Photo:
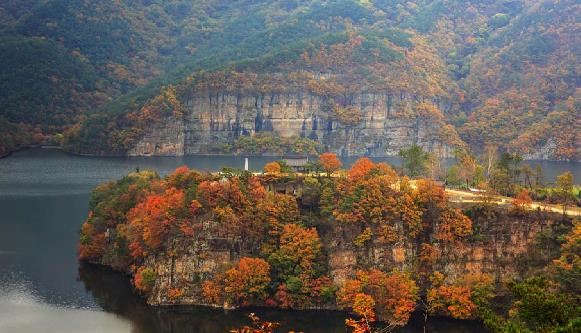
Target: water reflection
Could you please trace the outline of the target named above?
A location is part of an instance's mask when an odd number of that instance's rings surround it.
[[[0,332],[7,333],[38,332],[58,333],[65,332],[130,332],[132,326],[130,321],[119,317],[114,314],[93,309],[69,308],[45,303],[30,287],[31,283],[21,280],[8,286],[4,280],[0,289]]]
[[[204,307],[152,307],[145,304],[144,300],[132,293],[128,278],[122,274],[114,272],[106,268],[88,264],[81,264],[79,268],[79,276],[85,287],[92,295],[101,308],[108,312],[114,313],[130,320],[132,324],[132,332],[139,333],[169,332],[174,333],[211,333],[226,332],[235,327],[240,327],[248,323],[247,314],[253,311],[265,320],[280,322],[281,326],[280,332],[286,332],[290,330],[323,333],[341,333],[348,332],[344,324],[345,313],[337,311],[285,311],[273,309],[255,308],[229,311]],[[431,320],[427,331],[434,333],[470,333],[486,332],[478,322],[458,321],[441,318]],[[415,316],[408,326],[395,332],[404,333],[418,332],[423,329],[421,319]]]
[[[281,332],[292,328],[309,332],[345,332],[343,317],[342,313],[330,311],[318,312],[311,311],[295,312],[266,309],[248,309],[237,311],[230,311],[205,307],[152,307],[145,304],[144,300],[132,293],[128,278],[121,274],[113,272],[108,269],[88,264],[81,264],[79,268],[79,276],[85,287],[93,296],[101,308],[129,319],[133,324],[133,332],[138,333],[171,332],[186,332],[207,333],[228,332],[230,329],[248,324],[247,313],[254,312],[265,319],[282,323]]]

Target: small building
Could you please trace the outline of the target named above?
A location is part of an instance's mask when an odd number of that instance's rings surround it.
[[[286,164],[288,166],[295,172],[304,172],[306,171],[306,167],[309,161],[308,156],[286,156],[282,158],[284,159],[283,160]]]

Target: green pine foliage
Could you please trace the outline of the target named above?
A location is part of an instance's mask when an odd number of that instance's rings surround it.
[[[372,63],[390,66],[411,61],[409,53],[417,48],[420,40],[429,47],[427,51],[434,60],[445,64],[445,68],[423,71],[408,62],[405,68],[414,79],[407,84],[413,96],[435,86],[449,87],[447,117],[457,128],[462,139],[476,151],[488,144],[527,154],[531,148],[555,144],[555,158],[580,159],[574,136],[566,135],[580,130],[570,119],[574,117],[579,98],[577,56],[579,52],[575,21],[581,10],[576,1],[470,0],[346,0],[330,1],[282,0],[200,1],[170,0],[128,1],[6,0],[0,6],[0,114],[11,123],[26,123],[49,135],[73,128],[65,141],[69,150],[87,153],[122,154],[146,133],[125,116],[138,111],[168,86],[180,86],[201,71],[208,73],[226,69],[271,75],[281,71],[281,63],[289,70],[301,70],[307,67],[301,56],[321,46],[329,47],[346,41],[353,33],[365,38],[353,55],[360,63],[340,70],[356,77],[351,81],[382,81]]]

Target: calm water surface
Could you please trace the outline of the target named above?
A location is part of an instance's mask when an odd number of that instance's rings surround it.
[[[90,265],[79,265],[76,259],[76,246],[80,225],[87,215],[89,192],[96,185],[102,182],[119,178],[137,167],[155,169],[163,176],[182,164],[204,171],[217,170],[225,166],[241,168],[244,162],[242,157],[166,157],[144,158],[96,158],[72,156],[59,151],[38,149],[22,151],[0,161],[0,332],[131,332],[135,333],[176,332],[220,333],[247,323],[246,314],[251,310],[227,311],[200,307],[162,308],[150,307],[132,293],[128,279],[124,275]],[[282,322],[283,327],[310,332],[333,333],[346,332],[343,324],[344,314],[337,312],[289,312],[273,310],[254,309],[263,319]],[[442,333],[485,332],[478,323],[435,319],[431,321],[430,332]],[[545,170],[551,167],[558,173],[568,169],[575,172],[576,180],[581,178],[579,164],[543,162]],[[277,159],[264,157],[250,159],[250,169],[259,169],[267,162]],[[420,320],[414,319],[402,332],[421,332]],[[345,161],[346,166],[352,163],[351,159]],[[395,158],[388,161],[398,164]]]

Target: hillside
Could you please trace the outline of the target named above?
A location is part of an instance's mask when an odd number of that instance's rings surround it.
[[[579,132],[579,28],[576,18],[581,12],[575,1],[520,1],[516,0],[462,1],[303,1],[299,0],[259,1],[93,1],[7,1],[0,6],[0,31],[3,62],[0,67],[3,86],[0,95],[0,114],[10,122],[32,125],[47,135],[67,131],[65,146],[70,151],[95,154],[162,154],[266,152],[295,145],[298,139],[312,147],[322,146],[346,155],[389,155],[415,142],[430,150],[451,150],[470,147],[478,154],[488,144],[537,158],[580,159]],[[290,99],[302,105],[305,95],[320,107],[294,108],[268,113],[248,101],[273,94],[292,95]],[[229,111],[218,116],[208,107],[212,98],[200,99],[206,94],[222,96]],[[259,140],[268,141],[265,149],[246,148]],[[378,119],[377,111],[385,104],[386,113]],[[242,119],[237,110],[241,104],[246,110]],[[268,99],[276,105],[277,96]],[[371,112],[366,105],[375,104]]]

